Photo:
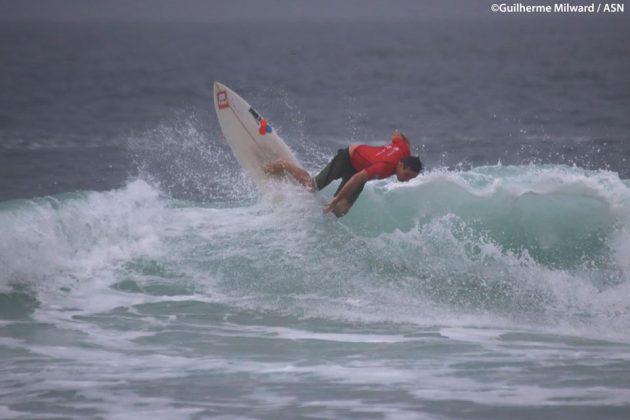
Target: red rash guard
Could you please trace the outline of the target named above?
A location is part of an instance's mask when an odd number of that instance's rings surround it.
[[[398,163],[402,158],[410,156],[410,152],[409,145],[405,142],[401,136],[395,136],[392,140],[391,144],[377,147],[365,145],[360,145],[355,148],[351,157],[351,165],[358,171],[366,170],[369,178],[372,179],[376,178],[381,179],[389,177],[396,173],[396,167]]]

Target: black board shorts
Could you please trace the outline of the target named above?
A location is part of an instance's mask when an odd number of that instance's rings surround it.
[[[350,149],[346,148],[344,149],[339,149],[338,152],[328,164],[318,175],[313,178],[313,181],[318,190],[322,190],[324,188],[334,180],[342,178],[341,183],[335,193],[335,197],[350,178],[358,172],[352,165],[349,150]],[[352,205],[363,190],[363,185],[348,198],[348,200]]]

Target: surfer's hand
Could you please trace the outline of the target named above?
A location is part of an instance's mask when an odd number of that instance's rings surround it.
[[[339,200],[335,198],[325,206],[322,210],[324,214],[332,213],[338,218],[345,216],[352,206],[352,204],[347,199],[343,199]]]
[[[323,207],[322,211],[324,214],[328,214],[329,213],[335,209],[337,203],[336,200],[332,199],[327,205]]]
[[[328,204],[326,204],[322,210],[323,213],[326,214],[333,212],[336,214],[335,209],[337,206],[338,201],[337,198],[333,198]]]

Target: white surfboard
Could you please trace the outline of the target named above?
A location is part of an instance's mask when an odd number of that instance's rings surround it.
[[[267,183],[270,178],[263,170],[263,166],[270,162],[279,158],[283,158],[297,165],[301,166],[289,148],[266,119],[254,109],[243,99],[233,91],[219,82],[214,82],[214,100],[215,110],[223,133],[233,153],[242,167],[261,191],[265,191]],[[297,184],[293,177],[286,177],[291,181]]]

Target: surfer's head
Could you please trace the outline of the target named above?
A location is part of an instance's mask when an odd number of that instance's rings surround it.
[[[415,156],[409,156],[401,159],[398,163],[396,169],[396,176],[399,181],[406,182],[418,176],[420,172],[422,172],[423,167],[419,157]]]

